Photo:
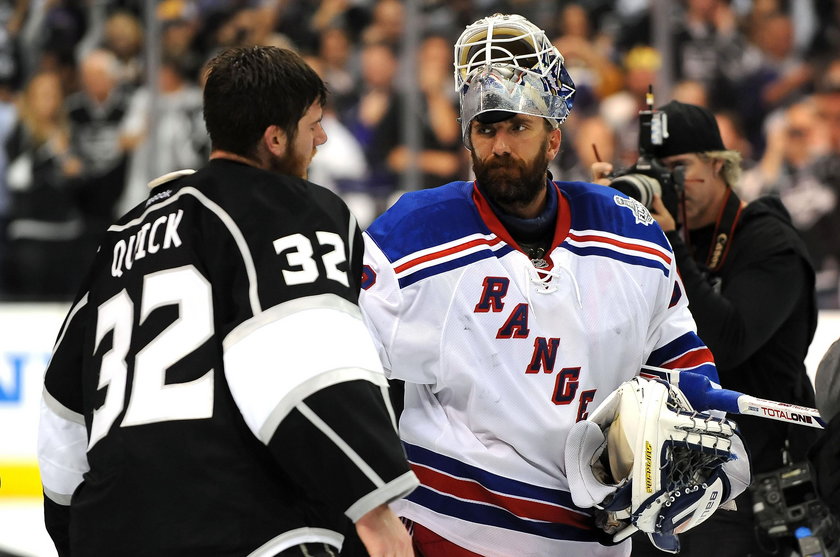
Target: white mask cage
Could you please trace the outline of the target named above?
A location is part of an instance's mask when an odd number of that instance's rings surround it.
[[[547,38],[544,32],[520,15],[496,14],[477,21],[466,28],[455,44],[455,83],[461,99],[461,123],[464,140],[469,148],[469,127],[472,120],[481,113],[491,111],[504,111],[528,114],[550,119],[557,126],[567,118],[572,107],[575,90],[574,83],[565,68],[563,57]]]

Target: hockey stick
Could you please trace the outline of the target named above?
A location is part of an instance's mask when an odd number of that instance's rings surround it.
[[[731,390],[715,388],[705,375],[689,372],[683,372],[644,365],[639,373],[643,377],[663,380],[677,387],[684,393],[691,404],[697,411],[719,410],[734,414],[750,415],[822,429],[827,426],[817,409],[763,399]]]

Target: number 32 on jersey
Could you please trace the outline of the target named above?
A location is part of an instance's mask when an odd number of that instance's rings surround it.
[[[120,426],[127,427],[173,420],[207,419],[213,416],[214,369],[209,369],[197,379],[187,382],[166,384],[167,369],[197,349],[213,335],[214,328],[211,284],[191,265],[144,275],[138,325],[142,325],[153,310],[165,306],[177,306],[179,318],[138,351],[134,357],[134,372],[126,409],[125,394],[128,387],[128,361],[134,329],[135,303],[124,289],[98,307],[94,354],[108,333],[113,333],[112,346],[102,355],[97,390],[107,389],[102,406],[94,410],[89,441],[88,450],[104,437],[125,408]],[[302,234],[297,233],[274,240],[273,245],[278,256],[285,257],[290,269],[283,269],[283,277],[287,285],[314,283],[320,276],[311,241]],[[321,259],[327,278],[349,287],[347,272],[338,268],[346,259],[343,238],[334,232],[318,231],[314,235],[323,251]]]

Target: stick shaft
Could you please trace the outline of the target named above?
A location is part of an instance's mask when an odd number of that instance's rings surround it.
[[[705,375],[689,372],[683,372],[650,366],[643,366],[641,372],[642,377],[658,378],[676,386],[684,393],[694,408],[700,411],[711,410],[720,410],[730,413],[755,416],[821,429],[827,427],[817,409],[763,399],[727,389],[715,388]]]
[[[739,413],[743,415],[751,415],[821,429],[825,429],[825,423],[816,409],[768,400],[742,394],[738,399]]]

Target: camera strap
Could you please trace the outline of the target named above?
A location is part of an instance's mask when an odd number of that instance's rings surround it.
[[[744,205],[732,189],[728,187],[726,199],[722,205],[721,210],[716,221],[711,243],[706,261],[707,268],[713,272],[718,271],[723,265],[729,252],[736,227],[739,221]]]

